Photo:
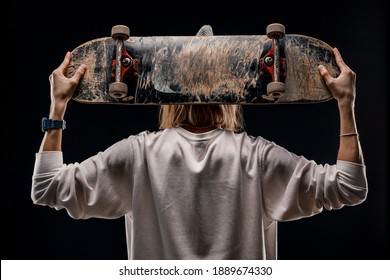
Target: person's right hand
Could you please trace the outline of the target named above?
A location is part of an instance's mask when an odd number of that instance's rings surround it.
[[[83,64],[77,69],[72,77],[66,77],[66,73],[71,59],[71,53],[67,52],[63,61],[58,68],[55,69],[49,77],[51,94],[51,99],[52,105],[51,110],[58,111],[56,110],[62,111],[62,117],[67,104],[70,99],[71,99],[73,94],[86,70],[86,66]]]
[[[339,105],[350,105],[354,103],[356,94],[356,76],[355,72],[350,69],[345,63],[338,49],[334,47],[333,51],[335,56],[336,62],[340,70],[340,74],[337,78],[333,78],[329,73],[324,66],[320,65],[319,68],[320,74],[324,80],[332,94],[337,101]]]

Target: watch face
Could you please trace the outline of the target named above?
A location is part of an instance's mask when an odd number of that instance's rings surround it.
[[[45,116],[44,118],[43,116],[41,125],[42,131],[46,132],[45,131],[49,130],[48,121],[48,120]]]

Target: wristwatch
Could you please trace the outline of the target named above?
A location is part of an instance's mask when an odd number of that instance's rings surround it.
[[[54,120],[44,117],[42,118],[41,127],[43,132],[45,132],[52,129],[60,129],[65,130],[66,128],[66,121],[64,120]]]

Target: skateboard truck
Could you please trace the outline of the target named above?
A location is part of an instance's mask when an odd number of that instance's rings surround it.
[[[129,100],[133,98],[131,95],[127,97],[128,89],[128,85],[122,81],[125,75],[129,76],[133,76],[137,75],[139,61],[137,59],[133,59],[127,52],[124,46],[124,41],[130,37],[130,30],[127,26],[121,25],[117,25],[112,28],[111,33],[111,37],[115,40],[116,46],[116,57],[112,64],[113,70],[113,75],[116,80],[109,85],[109,95],[116,99]]]
[[[284,70],[286,62],[285,58],[282,58],[280,54],[280,39],[284,37],[285,33],[285,27],[281,24],[275,23],[267,26],[266,33],[269,38],[272,39],[272,45],[270,49],[266,55],[260,60],[260,71],[261,75],[271,75],[272,81],[267,84],[267,94],[262,96],[262,98],[271,101],[275,101],[283,95],[285,94],[285,84],[281,80],[283,74],[284,76]]]

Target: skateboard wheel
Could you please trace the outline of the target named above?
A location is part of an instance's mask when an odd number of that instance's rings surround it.
[[[284,37],[285,33],[285,29],[284,25],[277,23],[272,23],[274,24],[269,24],[266,29],[266,33],[269,38],[276,38],[274,37],[280,38]]]
[[[109,85],[109,95],[116,99],[121,99],[127,96],[127,93],[128,89],[126,84],[122,82],[114,82]]]
[[[267,86],[267,96],[264,96],[262,97],[268,100],[274,101],[281,97],[285,92],[285,84],[281,82],[270,82]]]
[[[111,32],[111,36],[114,40],[120,37],[121,38],[125,40],[127,40],[130,36],[130,31],[129,27],[128,27],[124,25],[115,25],[114,27],[113,25]]]

